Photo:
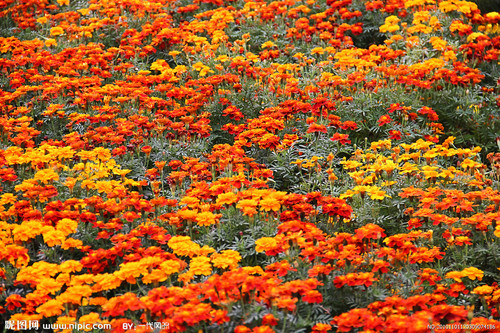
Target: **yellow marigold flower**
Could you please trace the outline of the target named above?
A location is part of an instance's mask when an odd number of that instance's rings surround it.
[[[316,47],[311,50],[311,54],[313,55],[317,54],[321,55],[324,54],[325,50],[321,47]]]
[[[143,283],[148,284],[155,282],[162,282],[168,279],[168,276],[163,270],[159,269],[153,269],[152,271],[147,273],[143,276],[142,281]]]
[[[486,36],[483,33],[479,32],[474,32],[470,34],[467,38],[467,42],[471,42],[476,41],[474,40],[481,36]]]
[[[461,278],[466,277],[467,277],[471,280],[482,280],[484,273],[483,271],[478,269],[474,267],[468,267],[459,272],[458,271],[454,271],[447,273],[445,277],[453,279],[458,282],[462,282]]]
[[[182,256],[187,256],[192,257],[199,254],[200,250],[200,245],[197,244],[191,241],[191,238],[188,236],[174,236],[168,241],[168,245],[173,251],[175,255]]]
[[[421,22],[426,22],[430,19],[430,15],[429,11],[418,11],[413,14],[413,19],[412,24],[417,25],[423,23]]]
[[[256,252],[262,252],[271,250],[275,249],[278,245],[276,239],[271,237],[264,237],[255,241],[256,247]]]
[[[279,201],[277,199],[270,197],[268,198],[267,198],[260,200],[259,204],[261,208],[262,209],[266,211],[277,211],[279,210],[281,206]]]
[[[199,205],[200,201],[198,198],[189,196],[186,196],[182,198],[182,200],[178,203],[181,205],[186,205],[190,208],[197,208]]]
[[[370,197],[373,200],[382,200],[386,197],[390,197],[389,198],[391,197],[387,195],[385,191],[379,189],[378,187],[374,186],[372,187],[374,188],[369,191]]]
[[[423,6],[426,4],[435,4],[435,0],[408,0],[404,2],[406,8],[414,7]]]
[[[111,158],[111,154],[110,150],[103,147],[98,147],[94,149],[93,152],[98,159],[104,162],[110,160]]]
[[[201,71],[202,69],[206,67],[203,63],[199,62],[198,62],[194,64],[193,63],[192,68],[197,71]]]
[[[12,231],[13,237],[15,241],[27,241],[41,234],[43,230],[43,226],[41,222],[37,220],[24,221],[21,225],[16,225]]]
[[[32,265],[28,267],[22,268],[18,273],[16,279],[19,282],[24,282],[32,284],[36,284],[41,279],[45,277],[53,276],[59,272],[57,264],[48,263],[44,261],[39,261],[41,262],[36,262]]]
[[[233,269],[237,267],[242,258],[239,252],[232,250],[223,250],[220,254],[214,253],[210,258],[212,263],[215,267],[220,268],[227,269],[225,268]]]
[[[70,1],[68,0],[57,0],[57,2],[60,6],[69,5],[70,3]]]
[[[472,280],[476,280],[476,277],[478,280],[482,280],[484,273],[483,271],[478,269],[474,267],[470,267],[463,269],[461,273],[462,273],[464,277],[467,277]]]
[[[52,169],[44,169],[37,172],[34,177],[35,180],[39,181],[44,184],[50,183],[54,181],[58,181],[59,179],[59,175]]]
[[[196,218],[198,214],[198,210],[194,210],[184,209],[177,212],[177,216],[183,219],[183,220],[194,221]]]
[[[174,274],[179,272],[181,268],[181,264],[179,261],[173,260],[166,260],[160,264],[160,269],[166,273],[168,275]]]
[[[236,207],[244,211],[245,213],[245,209],[251,209],[255,210],[256,206],[257,208],[258,203],[256,200],[252,199],[245,199],[239,201]]]
[[[182,52],[178,51],[170,51],[169,54],[171,56],[174,58]]]
[[[81,240],[70,238],[68,238],[64,240],[61,246],[62,249],[66,250],[72,248],[80,249],[83,247],[83,243]]]
[[[51,38],[52,39],[49,39],[45,40],[45,46],[48,47],[57,46],[57,44],[56,40]]]
[[[157,60],[151,64],[150,69],[153,70],[157,70],[162,72],[167,69],[170,69],[170,67],[168,63],[163,59],[159,59]]]
[[[122,280],[118,277],[113,274],[105,273],[106,274],[95,275],[92,280],[96,283],[93,287],[94,292],[99,292],[105,290],[112,290],[118,288],[122,282]]]
[[[445,277],[446,278],[454,279],[457,282],[462,282],[461,278],[464,276],[460,273],[462,272],[455,271],[451,271],[453,272],[448,272]]]
[[[196,257],[192,259],[190,263],[190,267],[189,271],[192,273],[196,275],[210,275],[212,272],[212,268],[210,263],[210,259],[206,257]]]
[[[236,202],[237,200],[237,195],[232,192],[228,192],[226,193],[222,193],[218,195],[216,202],[216,204],[221,205],[225,205],[223,204],[230,205]]]
[[[48,19],[46,16],[42,16],[44,17],[39,17],[36,21],[38,22],[36,23],[43,24],[47,23]]]
[[[43,234],[43,238],[45,243],[50,247],[56,246],[57,245],[61,245],[65,239],[65,237],[64,233],[58,230],[53,229],[53,228],[49,226],[47,230],[47,225],[44,229]]]
[[[81,15],[85,16],[89,14],[90,10],[89,8],[85,8],[77,10]]]
[[[147,274],[148,270],[147,266],[143,265],[139,262],[129,262],[120,264],[120,270],[113,273],[116,276],[122,280],[134,284],[136,283],[136,278],[143,274]]]
[[[1,196],[0,197],[0,205],[13,204],[16,202],[17,202],[17,196],[11,193],[6,193]]]
[[[268,41],[264,43],[261,46],[261,48],[270,48],[276,46],[276,44],[271,41]]]
[[[394,32],[400,29],[400,27],[397,23],[401,20],[397,17],[398,16],[392,15],[385,19],[385,24],[384,24],[379,28],[380,32],[384,33],[387,32]]]
[[[184,274],[179,274],[178,279],[180,281],[184,283],[185,284],[189,283],[193,278],[195,274],[190,271],[187,272],[183,273]]]
[[[482,286],[480,286],[475,288],[472,292],[473,294],[484,295],[488,295],[492,293],[495,289],[493,287],[486,285]]]
[[[200,256],[207,256],[215,252],[216,252],[215,249],[212,248],[207,245],[204,245],[204,246],[200,248],[200,250],[198,254]]]
[[[73,260],[67,260],[59,265],[59,270],[63,273],[67,273],[80,272],[83,267],[83,266],[79,261]]]
[[[435,37],[435,36],[430,38],[430,41],[434,49],[442,51],[444,50],[447,44],[447,42],[439,37]]]
[[[56,229],[60,231],[66,236],[72,233],[76,232],[78,226],[78,222],[67,218],[65,218],[57,222]]]
[[[64,34],[64,31],[61,27],[57,26],[50,29],[50,34],[53,36],[58,36]]]

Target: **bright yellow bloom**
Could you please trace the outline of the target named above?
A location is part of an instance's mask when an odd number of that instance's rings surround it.
[[[261,46],[261,48],[270,48],[275,46],[277,45],[272,42],[272,41],[268,41],[264,43]]]
[[[236,251],[232,250],[223,250],[220,254],[214,253],[210,258],[211,261],[213,265],[214,266],[218,268],[229,269],[233,269],[237,267],[241,259],[242,259],[240,253]]]
[[[57,26],[50,29],[50,34],[53,36],[58,36],[64,34],[64,31],[61,27]]]
[[[47,23],[48,19],[46,16],[42,16],[44,17],[39,17],[36,21],[38,22],[36,23],[43,24]]]
[[[175,255],[182,256],[187,256],[192,257],[198,255],[201,249],[199,245],[193,242],[189,236],[174,236],[168,241],[168,245],[173,251]]]
[[[279,210],[281,206],[279,201],[277,199],[273,198],[267,198],[260,200],[259,204],[261,208],[262,209],[266,211],[277,211]]]
[[[34,177],[35,180],[39,181],[44,184],[50,183],[54,181],[58,181],[59,180],[59,176],[54,170],[50,169],[44,169],[37,172]]]
[[[49,39],[45,40],[45,46],[48,47],[57,46],[57,44],[56,40],[51,38],[52,39]]]
[[[278,246],[276,239],[271,237],[264,237],[255,241],[256,245],[256,252],[262,252],[274,249]]]
[[[65,235],[64,233],[49,226],[45,226],[43,233],[43,238],[45,243],[50,247],[56,246],[57,245],[61,245],[62,243],[65,239]]]
[[[67,260],[59,265],[59,268],[62,273],[67,273],[80,272],[83,267],[83,266],[79,261],[73,260]]]
[[[230,205],[236,202],[237,200],[237,195],[232,192],[228,192],[226,193],[222,193],[218,195],[216,202],[216,204],[221,205]]]
[[[67,218],[65,218],[57,222],[56,229],[60,231],[66,236],[72,233],[76,232],[78,226],[78,222]]]
[[[189,271],[192,273],[196,275],[210,275],[212,272],[212,268],[210,263],[210,259],[206,257],[196,257],[192,259],[190,263],[190,267]]]

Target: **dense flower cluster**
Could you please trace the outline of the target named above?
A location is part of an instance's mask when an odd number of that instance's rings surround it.
[[[36,321],[47,324],[90,323],[110,324],[113,332],[152,332],[151,322],[162,323],[165,332],[360,332],[426,332],[440,324],[473,324],[488,333],[500,328],[500,137],[500,80],[497,69],[500,55],[500,13],[482,13],[474,3],[460,0],[279,0],[159,0],[23,1],[5,0],[0,5],[0,313],[4,321]]]

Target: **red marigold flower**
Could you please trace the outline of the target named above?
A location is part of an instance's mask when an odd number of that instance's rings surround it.
[[[389,136],[391,140],[401,140],[402,136],[401,137],[401,132],[397,130],[390,130],[389,133],[390,136]]]
[[[272,314],[268,313],[270,314],[266,314],[263,318],[262,323],[264,325],[274,326],[277,325],[278,321],[276,317]]]
[[[307,132],[308,133],[314,133],[316,132],[327,133],[327,129],[325,125],[318,124],[314,123],[310,124],[308,129]]]
[[[349,136],[350,135],[346,134],[335,133],[331,139],[329,140],[335,141],[339,141],[341,145],[350,144],[351,142],[351,140],[349,140]]]
[[[356,130],[358,128],[357,124],[353,121],[346,121],[341,125],[341,129],[345,130],[349,129],[352,130]]]
[[[380,127],[385,125],[391,122],[392,122],[392,120],[390,116],[386,114],[384,115],[383,115],[379,118],[378,123],[378,124]]]

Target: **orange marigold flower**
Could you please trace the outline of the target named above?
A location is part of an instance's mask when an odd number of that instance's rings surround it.
[[[243,325],[239,325],[235,328],[234,332],[237,333],[247,333],[251,332],[251,329]]]
[[[332,329],[331,325],[322,323],[318,323],[312,327],[312,331],[315,333],[326,333]]]
[[[216,224],[220,221],[218,221],[219,214],[214,214],[208,211],[207,212],[203,212],[199,213],[196,217],[196,221],[198,225],[203,226],[209,226],[215,224]]]
[[[194,221],[198,215],[198,211],[196,210],[195,210],[184,209],[177,212],[177,216],[183,219],[183,220]]]
[[[58,315],[60,315],[64,309],[64,308],[61,302],[57,300],[53,299],[52,299],[48,301],[39,306],[35,311],[41,314],[45,317],[50,317]]]

